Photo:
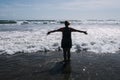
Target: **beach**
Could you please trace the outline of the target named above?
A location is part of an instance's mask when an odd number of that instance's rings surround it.
[[[120,80],[120,0],[0,0],[0,80]]]
[[[0,80],[120,80],[120,58],[120,52],[112,54],[111,53],[97,54],[93,52],[82,51],[78,53],[77,52],[71,53],[71,61],[69,62],[63,62],[63,56],[61,51],[55,51],[53,52],[43,52],[29,53],[25,53],[19,52],[11,55],[9,54],[5,54],[5,53],[0,55]]]
[[[120,80],[120,48],[120,26],[119,28],[120,23],[119,20],[94,20],[77,20],[79,21],[74,20],[70,21],[71,25],[70,27],[80,30],[87,31],[88,35],[73,32],[72,35],[72,40],[71,57],[71,61],[69,62],[63,62],[63,53],[61,47],[61,45],[62,33],[57,32],[50,35],[46,35],[48,31],[58,29],[64,26],[63,21],[53,20],[19,20],[15,21],[0,21],[1,22],[0,27],[0,80]]]

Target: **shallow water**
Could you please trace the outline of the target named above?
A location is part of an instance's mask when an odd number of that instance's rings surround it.
[[[91,52],[71,53],[71,61],[66,63],[62,61],[63,59],[63,55],[60,53],[62,52],[50,52],[46,53],[20,53],[11,55],[5,54],[1,54],[0,57],[0,80],[27,80],[25,79],[34,80],[72,80],[119,80],[120,78],[120,58],[120,54],[96,54],[92,52]]]

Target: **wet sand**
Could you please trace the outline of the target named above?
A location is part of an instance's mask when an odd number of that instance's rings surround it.
[[[120,53],[113,54],[107,53],[109,54],[96,54],[92,52],[85,52],[75,53],[71,53],[71,61],[69,62],[63,62],[63,59],[62,52],[48,52],[46,53],[42,52],[39,52],[35,53],[17,53],[13,55],[3,54],[0,55],[0,80],[120,80]]]

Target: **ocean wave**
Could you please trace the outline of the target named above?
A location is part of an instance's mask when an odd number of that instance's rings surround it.
[[[17,22],[18,21],[10,20],[0,20],[0,24],[16,24]]]
[[[46,51],[57,51],[61,50],[61,33],[54,33],[50,35],[47,36],[46,34],[50,29],[51,31],[51,27],[47,28],[42,28],[30,31],[1,31],[0,34],[0,51],[1,55],[3,53],[13,54],[17,52],[29,52]],[[71,51],[73,52],[88,51],[92,51],[98,53],[115,53],[115,52],[120,50],[120,27],[118,26],[108,25],[103,26],[99,25],[100,26],[94,25],[94,26],[89,25],[86,25],[82,26],[74,26],[74,28],[82,30],[86,30],[88,33],[88,35],[86,35],[79,33],[72,33],[73,45]],[[71,27],[73,27],[72,25]]]
[[[63,24],[64,22],[64,20],[0,20],[0,24],[11,24],[22,25],[33,24],[37,24],[35,25],[39,24],[37,25],[41,24],[45,24],[43,25],[50,24]],[[87,20],[67,20],[72,24],[80,24],[78,25],[84,24],[93,25],[97,24],[101,25],[99,24],[104,25],[120,25],[120,20],[109,20],[111,19],[105,20],[101,20],[97,19],[99,20],[95,19],[97,20],[91,19]]]

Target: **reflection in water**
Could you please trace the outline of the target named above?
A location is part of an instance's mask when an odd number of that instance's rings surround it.
[[[66,62],[63,67],[64,79],[65,80],[71,80],[71,63],[70,62]]]
[[[54,67],[50,70],[50,74],[53,76],[55,77],[53,78],[57,77],[62,79],[63,80],[71,80],[71,62],[57,62]]]

